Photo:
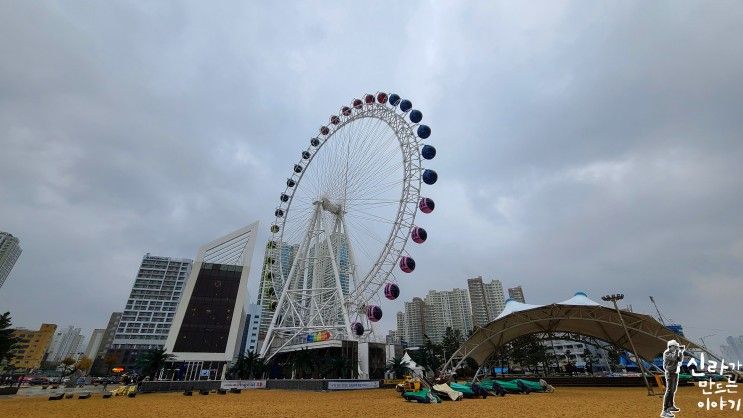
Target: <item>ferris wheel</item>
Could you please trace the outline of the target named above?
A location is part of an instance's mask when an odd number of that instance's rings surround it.
[[[332,339],[349,340],[368,340],[373,333],[373,323],[381,320],[383,297],[394,301],[400,294],[400,278],[414,271],[416,263],[407,244],[420,245],[428,238],[427,230],[415,223],[417,212],[431,213],[435,206],[433,199],[422,196],[422,187],[436,183],[437,172],[423,167],[423,161],[435,158],[436,148],[422,142],[431,136],[431,128],[423,123],[423,112],[413,108],[412,102],[395,94],[380,92],[355,99],[328,120],[300,153],[279,197],[267,252],[263,297],[270,298],[269,309],[272,319],[261,350],[261,357],[269,358],[287,347]]]

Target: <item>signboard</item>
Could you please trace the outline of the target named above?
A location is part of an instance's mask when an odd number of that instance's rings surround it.
[[[227,390],[235,388],[236,389],[262,389],[266,388],[266,380],[225,380],[221,382],[221,388]]]
[[[209,377],[210,375],[210,369],[202,369],[200,372],[200,377]]]
[[[368,381],[364,381],[351,380],[347,381],[328,381],[328,390],[347,390],[366,389],[370,389],[379,388],[379,380]]]
[[[326,341],[330,339],[332,335],[329,331],[316,331],[318,332],[311,333],[307,335],[307,339],[306,339],[308,343]]]

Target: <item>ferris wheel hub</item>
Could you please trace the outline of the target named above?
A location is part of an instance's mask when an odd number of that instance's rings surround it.
[[[320,200],[313,202],[317,205],[320,205],[324,210],[336,215],[340,215],[344,214],[343,207],[340,203],[334,203],[326,197],[322,197]]]

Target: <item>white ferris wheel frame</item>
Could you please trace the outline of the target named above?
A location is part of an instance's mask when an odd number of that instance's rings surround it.
[[[421,193],[423,168],[420,150],[423,141],[413,132],[418,123],[407,122],[406,117],[409,112],[402,112],[398,107],[375,102],[368,104],[364,103],[360,108],[351,107],[351,116],[337,115],[341,119],[337,125],[328,124],[328,134],[315,137],[320,143],[316,146],[311,146],[306,150],[311,156],[296,163],[303,168],[299,173],[293,171],[290,180],[295,183],[291,188],[288,183],[283,193],[288,196],[287,202],[281,202],[277,209],[283,211],[283,216],[277,216],[274,225],[279,225],[279,230],[272,233],[273,259],[279,263],[278,274],[271,274],[272,287],[281,291],[261,352],[262,357],[271,357],[282,348],[291,343],[294,337],[323,328],[341,332],[346,339],[361,339],[351,331],[351,316],[355,314],[365,319],[367,305],[374,299],[392,274],[404,252],[414,225]],[[391,129],[399,143],[403,165],[402,184],[397,213],[386,242],[375,262],[364,276],[358,279],[354,252],[349,241],[348,246],[352,269],[350,273],[354,286],[345,296],[341,293],[337,261],[333,260],[332,266],[336,281],[336,287],[313,290],[336,294],[331,298],[342,304],[343,324],[328,324],[323,327],[309,326],[305,323],[282,324],[282,312],[291,309],[300,317],[296,303],[302,290],[290,290],[293,273],[301,251],[307,251],[306,243],[314,227],[326,229],[318,212],[323,204],[318,201],[307,232],[288,273],[281,256],[285,227],[290,216],[295,190],[299,189],[303,177],[315,157],[326,143],[331,141],[340,128],[365,118],[374,118],[382,121]],[[274,335],[287,339],[281,346],[271,350]],[[345,220],[339,214],[336,225],[346,230]],[[331,242],[326,239],[330,254],[335,254]]]

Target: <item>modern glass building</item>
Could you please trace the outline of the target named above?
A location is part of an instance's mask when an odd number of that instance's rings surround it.
[[[246,319],[245,308],[247,296],[247,284],[258,225],[257,222],[215,240],[201,247],[194,263],[191,275],[183,291],[183,298],[176,311],[165,345],[166,351],[175,355],[177,360],[170,363],[163,377],[179,380],[190,380],[203,379],[218,380],[223,378],[228,364],[239,356]]]
[[[0,231],[0,288],[1,288],[11,271],[20,255],[22,250],[19,244],[19,239],[9,233]]]

